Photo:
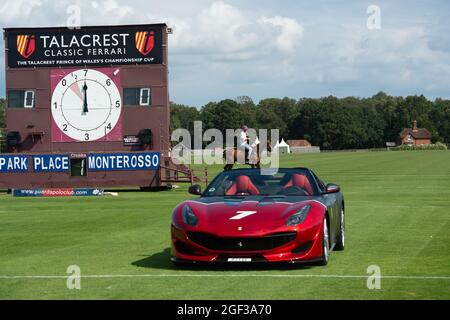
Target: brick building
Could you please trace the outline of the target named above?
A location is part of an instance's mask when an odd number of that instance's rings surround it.
[[[425,128],[418,128],[417,126],[417,122],[415,119],[413,122],[412,128],[405,128],[401,131],[400,136],[400,144],[414,145],[418,145],[431,144],[431,133]]]

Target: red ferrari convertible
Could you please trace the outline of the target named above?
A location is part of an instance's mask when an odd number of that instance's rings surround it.
[[[239,169],[222,172],[209,184],[203,194],[199,185],[194,185],[189,188],[189,192],[201,197],[185,201],[177,206],[173,212],[171,230],[171,260],[176,264],[203,262],[209,263],[256,262],[315,262],[323,265],[327,264],[332,250],[344,250],[345,232],[345,209],[343,196],[338,185],[324,183],[308,168],[283,168],[271,173],[255,169]]]

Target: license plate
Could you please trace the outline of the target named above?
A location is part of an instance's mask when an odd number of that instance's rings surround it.
[[[228,258],[227,261],[230,262],[251,262],[252,260],[252,258]]]

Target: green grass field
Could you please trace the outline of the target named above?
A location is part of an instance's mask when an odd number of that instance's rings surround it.
[[[188,197],[186,185],[170,191],[148,193],[142,192],[120,192],[118,197],[84,198],[14,198],[4,193],[0,194],[0,299],[299,299],[450,299],[450,151],[414,151],[410,152],[342,152],[307,155],[290,155],[282,158],[281,166],[307,166],[315,170],[324,180],[340,184],[346,197],[347,228],[346,251],[333,253],[327,267],[303,267],[299,266],[243,268],[206,268],[174,269],[169,260],[169,227],[172,207]],[[81,290],[69,290],[66,286],[66,270],[69,265],[78,265],[81,269]],[[369,290],[366,285],[368,265],[378,265],[381,269],[381,289]],[[220,165],[209,169],[211,176],[220,170]],[[60,276],[54,278],[21,276]]]

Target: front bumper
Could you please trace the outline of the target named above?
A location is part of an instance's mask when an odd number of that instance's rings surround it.
[[[239,238],[217,237],[217,241],[203,241],[189,232],[179,229],[172,225],[171,230],[171,260],[176,263],[240,263],[303,262],[310,262],[319,260],[322,255],[322,235],[320,226],[316,226],[305,229],[298,229],[294,237],[284,239],[284,241],[274,241],[272,245],[264,245],[267,241],[262,240],[274,234],[262,235],[258,237],[243,237]],[[232,246],[234,239],[236,243],[243,242],[243,247]],[[292,233],[292,230],[286,230],[286,233]],[[256,244],[260,245],[259,250]],[[214,234],[210,237],[214,239]],[[250,250],[245,250],[247,246]],[[252,241],[245,241],[249,239]]]

